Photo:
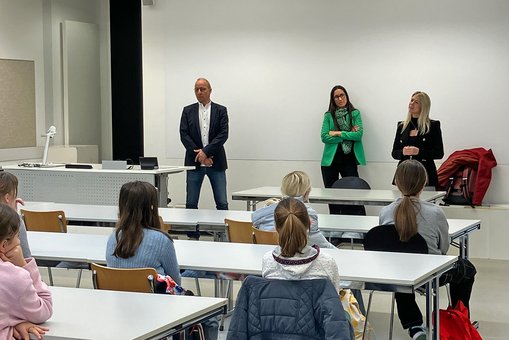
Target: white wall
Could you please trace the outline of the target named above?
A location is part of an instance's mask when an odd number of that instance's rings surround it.
[[[29,0],[0,0],[0,58],[7,59],[12,59],[33,60],[35,64],[36,120],[36,127],[37,135],[39,135],[44,131],[45,113],[44,80],[45,76],[43,47],[43,28],[42,2]],[[7,159],[12,159],[29,158],[38,152],[32,148],[24,148],[22,149],[8,149],[0,150],[0,157]],[[38,145],[43,145],[44,139],[37,139]]]
[[[375,188],[389,186],[395,165],[390,155],[397,121],[405,118],[410,95],[416,88],[428,92],[432,99],[432,118],[442,121],[446,157],[455,150],[480,146],[492,148],[500,166],[494,172],[495,189],[490,189],[486,202],[508,202],[504,194],[509,187],[503,167],[509,165],[509,152],[505,150],[509,121],[503,108],[509,75],[509,42],[504,38],[509,29],[509,2],[500,0],[480,3],[474,0],[434,1],[424,2],[389,0],[368,3],[327,0],[316,2],[303,0],[247,1],[219,0],[210,5],[191,0],[185,1],[157,1],[154,6],[143,6],[143,32],[145,153],[177,163],[185,152],[179,140],[178,126],[182,107],[196,101],[192,90],[194,81],[199,76],[209,77],[213,88],[212,99],[229,107],[230,137],[226,145],[227,153],[231,162],[229,171],[230,189],[236,190],[252,186],[258,180],[237,170],[247,164],[264,169],[262,183],[281,177],[282,171],[273,168],[272,164],[283,164],[291,170],[308,164],[316,186],[321,185],[319,166],[322,149],[319,133],[330,90],[335,83],[342,83],[349,89],[352,102],[361,109],[365,128],[364,142],[368,165],[363,171]]]
[[[365,129],[364,142],[368,164],[359,171],[373,188],[389,189],[396,163],[389,157],[397,121],[405,118],[409,97],[415,89],[430,93],[432,101],[431,117],[442,122],[446,156],[455,150],[480,146],[492,148],[499,164],[493,171],[492,184],[485,198],[485,204],[509,202],[509,152],[505,149],[509,127],[505,102],[509,72],[509,43],[505,37],[509,29],[509,2],[499,0],[486,2],[455,0],[446,2],[435,0],[425,2],[390,0],[371,2],[326,0],[320,1],[293,0],[259,1],[218,0],[211,2],[164,0],[143,8],[143,33],[145,154],[158,156],[162,164],[182,164],[184,149],[179,140],[178,125],[182,107],[195,101],[192,89],[195,78],[202,76],[209,78],[213,87],[212,100],[228,106],[231,132],[226,147],[229,158],[228,189],[230,197],[232,192],[263,185],[279,185],[282,177],[289,171],[300,169],[310,174],[314,186],[321,187],[320,162],[322,147],[319,136],[323,114],[327,107],[330,88],[337,83],[345,85],[350,92],[351,100],[362,112]],[[495,241],[507,238],[503,224],[509,219],[509,210],[490,209],[482,213],[483,229],[473,237],[473,257],[509,258],[509,253]],[[170,195],[175,205],[185,204],[185,174],[170,176]],[[205,182],[199,207],[214,208],[210,185]],[[473,217],[471,212],[447,209],[448,217]],[[245,209],[244,202],[230,201],[230,209]],[[319,212],[328,212],[324,205],[314,205]],[[376,208],[369,208],[368,213],[377,214]]]
[[[166,119],[166,155],[170,158],[180,157],[181,150],[174,147],[179,141],[176,131],[182,106],[194,101],[192,85],[195,78],[203,75],[210,79],[214,88],[213,99],[228,106],[231,120],[231,134],[228,146],[229,158],[268,160],[319,160],[322,148],[318,132],[327,106],[330,87],[340,82],[350,90],[352,102],[362,110],[365,126],[365,144],[367,159],[371,161],[389,161],[396,123],[405,117],[410,94],[417,89],[427,91],[432,99],[432,118],[442,120],[446,154],[458,149],[480,146],[492,147],[500,162],[508,165],[509,153],[504,151],[506,124],[490,124],[489,133],[478,133],[487,112],[494,121],[508,121],[501,108],[509,72],[509,45],[504,37],[509,28],[506,15],[509,11],[509,3],[502,1],[479,2],[471,0],[417,2],[396,0],[371,2],[369,7],[364,3],[332,0],[313,2],[307,0],[243,1],[219,0],[208,6],[195,1],[158,1],[155,6],[144,6],[144,43],[154,46],[157,39],[157,58],[165,57],[163,63],[146,62],[158,70],[157,81],[166,83],[158,92],[166,97],[166,111],[158,113]],[[274,148],[267,139],[278,145],[293,145],[285,148]],[[150,101],[154,93],[146,93],[146,100]]]
[[[66,20],[79,21],[94,24],[99,25],[101,65],[101,108],[103,117],[111,117],[110,103],[109,74],[109,39],[106,38],[109,36],[109,19],[107,15],[108,11],[107,2],[99,0],[51,0],[51,51],[53,88],[54,118],[54,123],[58,130],[63,131],[64,126],[63,117],[62,61],[61,32],[61,23]],[[104,125],[100,131],[109,131],[109,137],[105,138],[106,143],[104,147],[105,151],[111,149],[111,122],[108,126],[108,120],[103,120]],[[56,135],[56,144],[64,144],[64,135],[61,133]],[[99,150],[102,150],[100,141],[98,140]]]
[[[60,23],[66,20],[71,20],[87,22],[98,24],[100,28],[101,77],[101,108],[103,119],[102,123],[103,145],[106,155],[111,154],[111,111],[109,81],[109,27],[108,2],[99,0],[0,0],[0,58],[35,60],[37,141],[38,145],[44,145],[44,138],[38,136],[46,132],[48,125],[54,125],[58,128],[54,144],[63,144],[62,74],[61,53]],[[0,150],[0,162],[24,159],[35,159],[42,158],[42,148],[25,148],[21,149]]]

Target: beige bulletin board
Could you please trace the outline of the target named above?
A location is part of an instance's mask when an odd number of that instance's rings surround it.
[[[34,61],[24,60],[18,60],[0,59],[0,149],[26,147],[31,147],[36,146],[36,123],[35,100],[35,76]]]

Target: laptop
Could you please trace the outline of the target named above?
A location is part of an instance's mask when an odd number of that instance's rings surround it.
[[[141,157],[140,155],[139,160],[140,166],[142,170],[152,170],[157,169],[159,168],[158,163],[157,157]]]
[[[113,170],[126,170],[127,168],[127,161],[123,160],[102,160],[102,169]]]

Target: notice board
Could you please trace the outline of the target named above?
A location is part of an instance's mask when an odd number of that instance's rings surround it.
[[[0,124],[1,128],[0,135],[0,149],[28,147],[36,146],[36,122],[35,99],[35,74],[34,61],[26,60],[22,60],[0,59]]]

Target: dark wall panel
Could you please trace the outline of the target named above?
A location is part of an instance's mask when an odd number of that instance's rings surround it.
[[[142,43],[141,20],[141,0],[110,0],[111,60],[112,132],[113,159],[123,160],[129,158],[136,162],[139,156],[143,155],[143,99],[142,76]]]

